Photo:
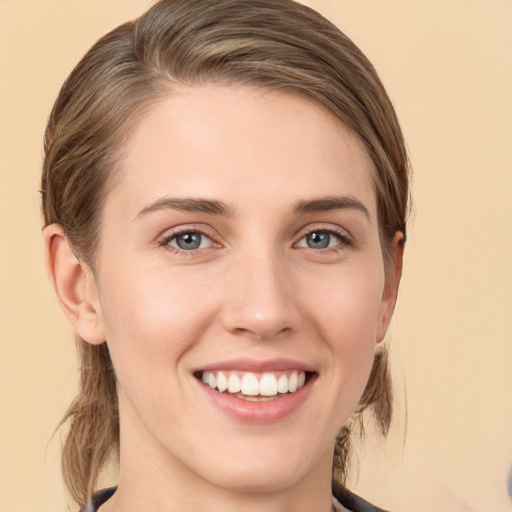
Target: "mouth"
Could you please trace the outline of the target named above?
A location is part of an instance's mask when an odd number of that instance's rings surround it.
[[[270,424],[281,421],[303,410],[319,376],[315,367],[303,362],[284,358],[261,360],[238,358],[213,363],[194,369],[192,375],[202,393],[213,406],[238,422],[249,424]]]
[[[218,392],[241,400],[259,402],[277,400],[297,393],[312,379],[314,372],[297,369],[284,371],[266,372],[253,372],[229,370],[204,370],[195,372],[194,376],[206,386]]]

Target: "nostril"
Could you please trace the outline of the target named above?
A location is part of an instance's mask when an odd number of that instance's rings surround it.
[[[261,341],[266,341],[273,338],[285,336],[292,332],[292,327],[286,327],[274,329],[269,326],[255,326],[251,328],[238,327],[232,330],[233,334],[240,336],[248,336],[253,337]]]

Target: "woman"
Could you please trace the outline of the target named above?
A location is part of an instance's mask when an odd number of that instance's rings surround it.
[[[46,134],[42,184],[45,254],[48,274],[62,308],[76,330],[81,367],[80,392],[64,418],[71,423],[63,451],[64,478],[74,499],[86,509],[103,512],[213,510],[281,511],[378,510],[344,489],[350,432],[363,411],[371,406],[383,434],[391,421],[391,391],[385,350],[381,344],[392,316],[401,273],[408,191],[408,164],[403,138],[392,106],[371,64],[347,37],[313,10],[289,0],[168,0],[159,2],[143,16],[112,31],[95,44],[67,79],[52,111]],[[119,457],[119,486],[95,494],[97,475],[109,460]]]

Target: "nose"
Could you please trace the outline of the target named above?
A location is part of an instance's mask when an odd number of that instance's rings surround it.
[[[300,321],[300,317],[295,300],[293,281],[285,263],[276,255],[269,251],[263,254],[241,255],[232,265],[226,278],[229,284],[225,287],[226,293],[222,317],[224,328],[230,333],[241,336],[246,336],[258,340],[267,340],[296,330]]]

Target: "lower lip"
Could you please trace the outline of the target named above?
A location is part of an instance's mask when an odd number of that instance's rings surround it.
[[[303,387],[296,392],[279,395],[279,398],[263,401],[250,401],[238,398],[230,394],[222,393],[195,379],[204,392],[214,405],[232,417],[242,422],[247,423],[262,424],[276,422],[285,418],[290,415],[300,407],[306,400],[316,379],[316,374],[309,377]]]

